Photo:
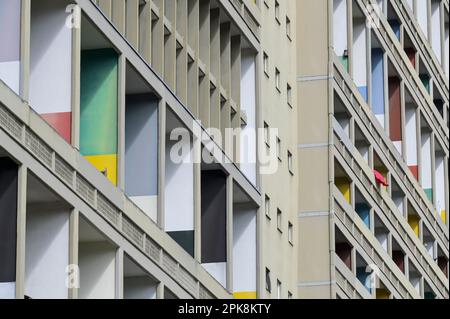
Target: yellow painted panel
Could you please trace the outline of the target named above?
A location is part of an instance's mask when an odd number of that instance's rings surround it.
[[[340,191],[343,195],[349,204],[351,202],[350,189],[350,183],[347,178],[336,178],[335,181],[336,186]]]
[[[113,154],[114,155],[104,155],[88,156],[84,157],[96,168],[101,172],[104,173],[107,178],[115,185],[117,185],[117,155]]]
[[[447,211],[443,210],[441,212],[441,217],[445,225],[447,223],[446,212]]]
[[[237,299],[256,299],[257,297],[257,293],[255,292],[237,292],[232,295]]]
[[[377,289],[376,292],[376,299],[389,299],[390,297],[390,292],[386,289]]]
[[[408,215],[408,222],[410,226],[413,230],[417,237],[419,237],[420,232],[420,228],[419,226],[420,222],[420,218],[418,216],[414,215]]]

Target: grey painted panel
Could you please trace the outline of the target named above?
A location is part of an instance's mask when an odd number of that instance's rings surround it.
[[[15,0],[0,0],[0,62],[19,61],[20,59],[20,23],[21,1]]]
[[[194,257],[194,231],[178,231],[174,232],[168,232],[168,235],[173,239],[187,252],[193,257]]]
[[[125,141],[125,187],[127,195],[132,196],[148,196],[157,195],[158,167],[158,102],[154,96],[150,94],[140,94],[138,95],[129,95],[126,99]]]
[[[201,179],[201,238],[202,263],[215,263],[226,262],[226,175],[221,171],[203,171]]]
[[[7,158],[0,158],[0,283],[11,282],[15,282],[16,274],[16,241],[17,219],[17,203],[18,169],[17,165]]]

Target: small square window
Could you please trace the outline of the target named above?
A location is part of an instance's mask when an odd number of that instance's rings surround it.
[[[282,284],[280,280],[277,280],[277,299],[282,299]]]
[[[270,294],[272,290],[271,288],[271,284],[270,271],[267,267],[266,270],[265,277],[266,285],[266,289]]]
[[[293,295],[289,290],[288,294],[288,298],[289,300],[293,299]]]
[[[282,233],[282,211],[279,209],[277,209],[277,227],[278,231]]]
[[[264,210],[265,208],[265,214],[269,219],[271,218],[270,211],[270,197],[266,195],[265,196],[265,205]]]
[[[267,54],[267,53],[264,52],[263,55],[263,65],[264,71],[267,76],[269,76],[269,58]]]
[[[277,156],[280,162],[282,160],[281,153],[281,139],[277,137]]]
[[[292,107],[292,88],[288,83],[287,85],[287,101],[288,105]]]
[[[275,1],[275,17],[276,21],[280,24],[280,5],[278,1]]]
[[[269,126],[265,121],[264,124],[264,140],[267,146],[270,147],[270,130]]]
[[[293,156],[291,152],[289,150],[288,153],[288,169],[291,174],[293,174],[294,170],[293,169]]]
[[[288,224],[288,240],[290,244],[293,244],[293,225],[290,221]]]
[[[275,83],[277,90],[281,92],[280,90],[281,84],[281,76],[280,72],[276,67],[275,72]]]
[[[291,22],[289,18],[290,17],[286,17],[286,33],[287,37],[291,40]]]

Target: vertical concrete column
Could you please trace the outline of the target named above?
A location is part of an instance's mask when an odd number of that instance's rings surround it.
[[[111,18],[112,10],[112,0],[98,0],[98,4],[103,13],[109,18]]]
[[[194,165],[194,257],[200,264],[202,261],[202,244],[201,246],[202,238],[202,222],[201,224],[202,216],[202,209],[201,204],[202,200],[201,189],[201,151],[202,153],[200,137],[193,136],[195,145],[193,149]]]
[[[188,0],[188,32],[187,36],[188,50],[188,105],[191,111],[194,115],[198,117],[199,113],[199,72],[198,68],[199,46],[199,0]]]
[[[188,2],[185,0],[177,0],[176,11],[177,11],[176,18],[177,45],[176,60],[176,93],[178,97],[183,104],[187,104],[187,98],[188,94],[187,89],[188,84],[187,73],[188,62],[187,51],[187,44],[188,40],[187,36],[188,22]]]
[[[127,62],[125,57],[123,54],[119,56],[118,67],[118,111],[117,109],[118,115],[118,159],[117,180],[118,186],[123,192],[125,189],[125,131],[126,93],[126,74]]]
[[[17,208],[17,237],[16,260],[16,299],[24,299],[25,283],[25,272],[26,230],[26,217],[27,195],[27,180],[28,170],[26,166],[23,165],[19,167],[18,174]]]
[[[126,0],[126,37],[131,45],[138,50],[139,46],[139,0]]]
[[[231,38],[231,97],[233,108],[231,111],[231,127],[234,129],[241,129],[241,104],[240,106],[241,98],[241,44],[242,46],[240,34]],[[240,154],[240,137],[238,134],[233,144],[233,160],[239,164]]]
[[[227,236],[226,240],[227,244],[227,249],[226,253],[227,257],[227,266],[226,270],[227,286],[228,291],[233,292],[233,245],[234,247],[233,240],[233,187],[234,181],[232,177],[228,175],[226,182],[226,230]]]
[[[165,27],[164,44],[164,80],[169,87],[175,90],[176,76],[176,5],[176,1],[164,1],[164,10],[165,18],[167,22]]]
[[[30,66],[30,36],[31,14],[31,0],[22,0],[21,15],[21,31],[20,38],[21,36],[20,59],[20,95],[23,100],[29,101],[29,88]]]
[[[156,299],[165,299],[165,293],[164,295],[165,287],[164,283],[160,282],[157,286],[156,295]]]
[[[139,52],[144,58],[147,63],[150,63],[151,59],[151,51],[152,49],[151,44],[152,18],[151,1],[148,1],[140,7],[139,14],[139,39],[138,37],[139,45]]]
[[[213,78],[214,79],[210,81],[214,83],[214,87],[212,88],[210,104],[210,126],[214,128],[220,128],[221,124],[221,113],[220,115],[221,108],[220,85],[221,74],[220,70],[221,66],[220,59],[221,52],[220,51],[220,9],[216,8],[210,11],[210,26],[211,30],[210,33],[210,72]],[[223,141],[217,141],[221,143]]]
[[[70,213],[69,226],[69,259],[70,269],[68,269],[67,278],[69,285],[69,299],[78,299],[78,288],[80,277],[79,279],[80,274],[77,268],[78,266],[78,254],[79,232],[79,211],[75,209]]]
[[[126,0],[116,0],[112,1],[112,20],[115,26],[121,34],[125,34],[126,27],[125,26],[126,20],[125,16],[126,10],[126,3],[125,5]]]
[[[166,159],[166,119],[167,109],[166,102],[163,98],[159,101],[158,114],[158,121],[159,125],[158,130],[159,131],[158,136],[158,187],[157,220],[157,224],[161,229],[165,229],[165,218],[164,220],[165,212],[165,173],[166,167],[165,163]]]
[[[152,46],[151,60],[151,64],[154,70],[162,77],[164,73],[164,5],[163,0],[154,0],[153,3],[157,6],[159,11],[159,15],[152,23],[152,28],[151,37],[152,41],[151,48]]]
[[[210,115],[210,78],[211,62],[210,55],[211,57],[210,39],[211,35],[210,18],[210,0],[200,0],[199,5],[199,59],[203,74],[200,74],[199,81],[199,117],[204,127],[208,128],[211,122]]]
[[[226,135],[225,133],[227,128],[231,128],[231,105],[230,101],[231,85],[231,26],[229,22],[221,24],[220,28],[221,44],[221,88],[224,99],[221,106],[221,119],[222,145],[227,155],[231,153],[230,145],[226,145]]]
[[[115,263],[116,267],[115,266],[116,271],[115,276],[115,298],[118,299],[123,299],[124,295],[124,251],[122,248],[118,248],[116,251]]]
[[[80,89],[81,67],[81,25],[76,27],[72,28],[72,74],[71,93],[72,129],[71,127],[72,137],[71,135],[72,146],[79,150],[80,148]],[[73,18],[80,21],[81,8],[75,8],[73,14],[77,15]]]

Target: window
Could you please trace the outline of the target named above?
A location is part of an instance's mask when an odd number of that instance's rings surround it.
[[[267,146],[270,147],[270,135],[269,131],[270,132],[269,126],[265,121],[264,124],[264,139]]]
[[[293,299],[293,295],[289,290],[288,294],[288,298],[289,300]]]
[[[280,24],[280,6],[278,1],[275,1],[275,17],[276,21]]]
[[[279,209],[277,209],[277,228],[280,233],[282,233],[282,211]]]
[[[265,212],[266,216],[270,219],[270,197],[266,195],[265,196]]]
[[[280,72],[276,67],[275,72],[275,83],[277,90],[281,92],[280,90],[281,82],[281,77]]]
[[[287,85],[287,102],[290,107],[292,107],[292,88],[288,83]]]
[[[289,40],[291,40],[291,22],[289,18],[290,17],[286,17],[286,34]]]
[[[287,152],[288,160],[288,169],[291,174],[293,174],[293,156],[291,152],[289,151]]]
[[[263,55],[263,63],[264,71],[267,76],[269,76],[269,58],[267,54],[267,53],[264,52]]]
[[[282,284],[278,279],[277,282],[277,299],[282,299]]]
[[[282,160],[281,155],[281,139],[277,137],[277,156],[280,161]]]
[[[288,240],[290,244],[293,244],[293,225],[290,221],[288,224]]]
[[[272,290],[271,288],[271,284],[270,271],[267,267],[266,270],[265,277],[266,285],[266,289],[270,294]]]

